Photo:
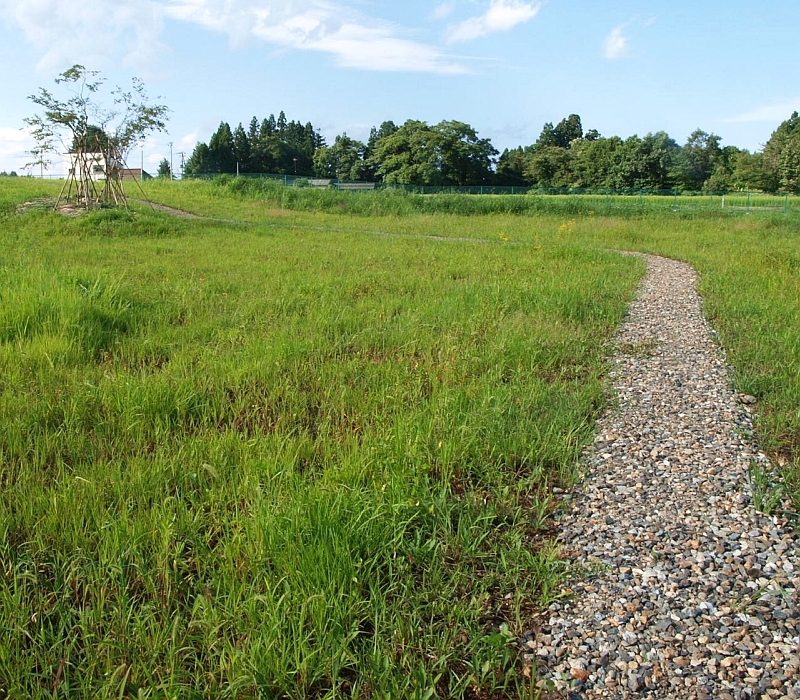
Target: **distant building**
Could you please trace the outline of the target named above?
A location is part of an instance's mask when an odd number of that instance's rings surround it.
[[[126,181],[139,181],[153,179],[153,176],[144,171],[140,168],[122,168],[120,171],[121,180]]]
[[[105,156],[102,152],[86,152],[84,153],[68,153],[64,155],[64,167],[68,177],[73,177],[79,180],[83,179],[83,173],[87,174],[92,181],[106,181],[107,167]],[[80,166],[83,161],[84,167]]]

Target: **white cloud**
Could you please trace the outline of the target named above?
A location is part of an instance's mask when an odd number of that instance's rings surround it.
[[[405,38],[403,27],[373,18],[363,17],[342,3],[325,0],[93,0],[78,4],[55,0],[0,0],[0,17],[21,29],[27,41],[40,49],[43,55],[38,67],[45,72],[60,71],[77,62],[95,68],[102,68],[122,57],[122,64],[150,76],[168,48],[161,42],[165,19],[192,24],[227,35],[234,46],[260,39],[281,49],[311,50],[331,54],[339,65],[369,70],[444,73],[465,73],[467,68],[446,56],[440,48]]]
[[[200,141],[199,135],[200,129],[195,129],[194,131],[181,137],[177,143],[178,151],[182,150],[191,152]]]
[[[332,53],[339,64],[346,67],[386,71],[402,71],[444,73],[466,73],[466,68],[445,58],[439,50],[434,47],[392,36],[389,32],[381,29],[372,29],[357,25],[344,25],[333,33],[320,35],[305,42],[302,47]]]
[[[540,10],[541,3],[522,2],[521,0],[491,0],[488,10],[482,15],[470,18],[450,27],[446,34],[447,43],[467,42],[492,33],[507,31],[518,25],[534,18]]]
[[[0,171],[9,171],[13,170],[21,174],[25,164],[33,159],[28,151],[36,145],[28,129],[0,126]]]
[[[793,112],[800,111],[800,96],[793,99],[774,103],[757,108],[751,111],[725,120],[730,123],[771,122],[782,122],[789,118]]]
[[[615,60],[620,58],[627,54],[629,40],[624,33],[628,24],[623,24],[614,28],[605,38],[602,45],[602,56],[609,60]]]
[[[122,56],[123,65],[143,70],[155,65],[155,58],[166,49],[159,39],[163,26],[163,13],[160,4],[151,0],[94,0],[84,3],[67,3],[60,0],[0,0],[0,16],[19,27],[28,41],[43,52],[37,68],[46,72],[64,69],[77,62],[92,66],[105,64],[113,57]]]
[[[256,38],[284,48],[318,51],[331,54],[340,66],[370,70],[445,73],[467,73],[463,66],[449,59],[436,47],[403,38],[398,27],[384,22],[366,20],[341,7],[316,0],[297,0],[287,3],[276,0],[262,0],[258,5],[249,0],[172,0],[166,10],[168,16],[197,24],[211,30],[226,33],[236,44]]]
[[[447,0],[439,4],[430,15],[429,18],[434,21],[439,21],[447,18],[454,12],[456,5],[455,0]]]

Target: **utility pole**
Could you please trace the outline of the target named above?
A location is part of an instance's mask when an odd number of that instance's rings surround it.
[[[140,182],[143,182],[144,168],[143,169],[144,159],[144,154],[143,149],[142,147],[141,154],[141,161],[140,178]]]
[[[170,179],[175,179],[174,177],[173,160],[173,142],[169,142],[170,152]]]

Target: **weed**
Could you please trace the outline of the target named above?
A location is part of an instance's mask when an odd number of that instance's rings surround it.
[[[780,506],[785,494],[784,486],[776,478],[774,473],[763,465],[755,461],[751,461],[748,471],[751,495],[753,500],[753,504],[756,510],[766,515],[771,515]]]
[[[647,339],[647,340],[636,342],[629,342],[617,343],[616,348],[617,352],[623,355],[640,358],[650,357],[654,355],[658,344],[655,339]]]

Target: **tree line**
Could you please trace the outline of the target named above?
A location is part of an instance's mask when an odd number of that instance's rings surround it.
[[[372,129],[365,144],[342,133],[329,146],[311,123],[289,122],[282,111],[276,120],[273,115],[259,122],[254,116],[246,131],[241,123],[233,130],[223,121],[208,143],[198,143],[184,170],[186,177],[210,173],[269,173],[426,186],[480,185],[627,190],[729,191],[746,190],[800,193],[800,118],[796,111],[776,129],[762,151],[752,152],[732,146],[722,146],[720,137],[697,128],[682,146],[663,131],[625,138],[603,136],[595,129],[584,131],[580,116],[573,113],[556,124],[546,123],[535,143],[498,152],[487,138],[480,138],[474,128],[460,121],[443,121],[434,125],[411,119],[399,126],[389,120]]]
[[[233,131],[227,122],[222,122],[207,144],[199,142],[184,167],[184,174],[188,176],[205,173],[267,173],[313,175],[315,152],[325,145],[324,138],[315,130],[310,122],[304,125],[300,122],[288,120],[282,110],[276,120],[273,114],[260,121],[254,116],[246,131],[240,123]]]

